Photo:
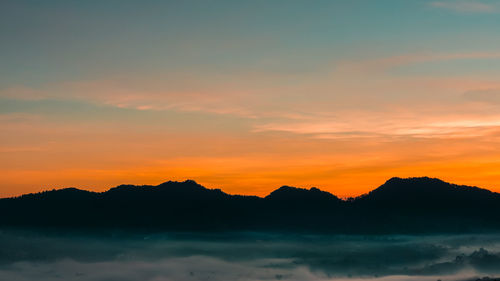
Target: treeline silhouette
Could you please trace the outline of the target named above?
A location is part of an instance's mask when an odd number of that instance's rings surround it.
[[[306,189],[284,186],[274,191],[264,198],[253,196],[229,195],[218,189],[208,189],[191,180],[180,182],[166,182],[156,186],[122,185],[101,193],[92,192],[71,188],[49,191],[12,198],[0,199],[0,227],[31,227],[92,230],[113,229],[157,231],[256,231],[365,234],[402,233],[400,234],[495,232],[500,230],[500,194],[480,188],[450,184],[437,179],[423,177],[419,178],[392,178],[378,188],[360,197],[343,200],[329,193],[316,188]]]

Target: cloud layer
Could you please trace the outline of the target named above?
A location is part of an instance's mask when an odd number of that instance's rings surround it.
[[[479,276],[493,276],[500,273],[500,240],[494,236],[443,236],[427,237],[381,236],[366,237],[350,236],[282,236],[274,234],[188,235],[140,235],[86,236],[70,234],[16,233],[5,232],[0,235],[1,250],[0,267],[0,278],[7,280],[143,280],[151,281],[164,280],[314,280],[378,280],[382,281],[399,280],[462,280]]]

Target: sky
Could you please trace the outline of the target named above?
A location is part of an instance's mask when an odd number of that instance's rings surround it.
[[[72,186],[99,192],[120,184],[158,184],[165,181],[192,179],[209,188],[220,188],[228,193],[265,195],[280,186],[317,187],[342,197],[355,196],[368,192],[392,177],[431,176],[455,183],[479,186],[500,192],[500,1],[442,0],[250,1],[55,1],[2,0],[0,9],[0,197]]]

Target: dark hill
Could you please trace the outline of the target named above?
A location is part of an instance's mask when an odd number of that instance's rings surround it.
[[[378,188],[356,199],[358,205],[370,206],[390,210],[395,208],[400,210],[420,212],[428,211],[447,210],[451,212],[460,212],[465,211],[470,212],[486,210],[486,208],[494,207],[500,198],[500,194],[494,193],[488,190],[475,187],[454,185],[437,179],[423,177],[421,178],[410,178],[406,179],[398,178],[392,178]]]
[[[379,200],[387,202],[392,201],[405,201],[405,203],[415,201],[414,199],[419,199],[423,200],[434,199],[471,200],[469,199],[480,200],[495,198],[499,198],[500,194],[494,193],[488,190],[475,187],[463,186],[447,183],[439,179],[425,177],[404,179],[395,177],[389,180],[381,186],[365,195],[361,196],[363,199],[374,200]]]
[[[476,187],[454,185],[435,178],[422,177],[420,178],[392,178],[378,188],[352,201],[352,208],[357,215],[369,211],[368,218],[393,231],[405,229],[410,233],[426,229],[437,231],[469,232],[480,231],[492,228],[497,228],[497,221],[500,216],[500,194]]]
[[[79,229],[117,229],[172,231],[280,231],[346,233],[396,233],[487,232],[500,230],[500,194],[475,187],[453,185],[440,180],[425,178],[392,178],[378,188],[360,197],[345,201],[329,193],[316,188],[306,189],[284,186],[272,192],[266,197],[231,195],[216,189],[208,189],[191,180],[183,182],[166,182],[156,186],[122,185],[101,193],[92,192],[71,188],[24,195],[19,197],[0,199],[0,226],[18,227],[45,227]]]
[[[322,191],[317,188],[306,189],[287,186],[283,186],[278,189],[272,192],[264,198],[269,200],[287,202],[285,201],[292,202],[316,201],[332,203],[333,204],[338,203],[342,200],[330,193]]]

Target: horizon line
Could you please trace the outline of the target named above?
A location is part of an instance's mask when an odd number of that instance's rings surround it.
[[[489,189],[473,185],[461,185],[445,181],[439,178],[426,176],[410,177],[399,177],[395,176],[390,178],[380,185],[364,193],[357,196],[338,196],[332,192],[326,191],[318,187],[314,186],[307,188],[288,185],[282,185],[274,189],[264,196],[229,193],[220,188],[210,188],[203,185],[192,179],[186,179],[183,181],[170,180],[162,182],[156,185],[146,184],[141,185],[139,184],[120,184],[116,186],[110,187],[103,191],[93,191],[73,186],[58,188],[47,189],[37,192],[33,192],[7,197],[1,197],[0,200],[5,199],[11,199],[20,198],[24,196],[35,195],[44,193],[72,189],[91,193],[102,194],[108,192],[113,189],[127,186],[140,188],[141,187],[158,187],[164,184],[175,183],[193,183],[202,187],[207,190],[218,190],[228,195],[233,196],[256,197],[264,199],[274,192],[285,187],[302,190],[310,191],[316,189],[334,196],[340,200],[347,201],[365,196],[392,180],[410,180],[421,179],[436,180],[457,187],[464,187],[477,188],[491,192],[499,195],[500,193]]]

